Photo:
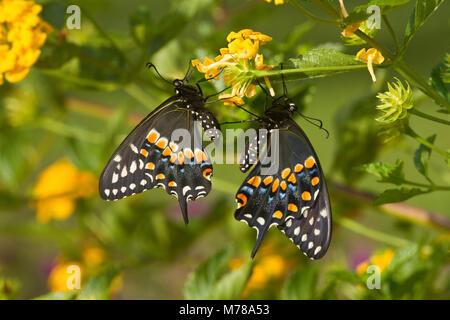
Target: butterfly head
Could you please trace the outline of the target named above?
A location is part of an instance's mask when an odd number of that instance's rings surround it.
[[[180,80],[181,79],[174,79],[173,84],[175,89],[175,93],[180,95],[184,98],[190,101],[198,100],[202,102],[203,98],[202,94],[200,91],[197,87],[186,84],[184,83],[188,82],[184,79]]]
[[[297,110],[298,109],[296,104],[290,99],[284,96],[283,96],[279,98],[275,100],[274,99],[272,106],[267,110],[265,114],[271,118],[277,120],[283,120],[287,118],[292,116]]]

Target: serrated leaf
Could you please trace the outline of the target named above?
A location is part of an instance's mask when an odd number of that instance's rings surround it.
[[[70,291],[68,292],[51,292],[47,294],[45,294],[35,298],[34,300],[74,300],[79,292],[77,291]]]
[[[372,13],[366,11],[369,7],[374,5],[379,7],[382,15],[387,13],[392,10],[401,6],[408,4],[412,0],[371,0],[366,4],[355,7],[349,14],[349,16],[343,21],[347,24],[350,24],[366,20]]]
[[[184,295],[185,299],[190,299],[194,300],[207,299],[211,295],[211,291],[215,283],[226,268],[233,252],[231,248],[229,247],[220,251],[207,259],[207,260],[200,264],[188,278],[184,287]]]
[[[442,95],[446,100],[450,102],[450,60],[450,54],[447,54],[445,62],[439,64],[432,69],[430,76],[429,81],[432,87]],[[448,110],[442,108],[442,110],[448,114]]]
[[[430,190],[425,190],[417,188],[402,188],[396,189],[390,189],[386,190],[375,198],[373,202],[374,205],[380,205],[388,203],[401,202],[418,195],[423,194],[430,192]]]
[[[286,300],[307,300],[314,299],[315,297],[317,281],[319,273],[318,272],[318,268],[314,267],[303,267],[295,270],[286,280],[281,291],[281,299]]]
[[[121,270],[121,267],[117,265],[112,265],[107,267],[98,274],[90,278],[86,284],[82,288],[78,299],[83,300],[105,300],[109,298],[110,293],[110,289],[112,281],[118,276]]]
[[[208,299],[221,300],[227,300],[238,299],[243,291],[247,282],[251,275],[253,267],[253,262],[249,261],[243,265],[239,268],[224,275],[214,286]]]
[[[362,166],[365,171],[374,175],[380,178],[379,182],[391,183],[399,185],[404,182],[404,164],[403,160],[398,160],[393,166],[389,164],[381,162],[372,163],[368,164]]]
[[[409,42],[412,38],[417,30],[424,24],[426,20],[439,6],[443,1],[441,0],[417,0],[415,6],[414,10],[410,17],[408,24],[405,31],[404,46],[405,48]]]
[[[430,157],[431,153],[431,149],[428,147],[422,144],[420,144],[419,148],[415,151],[414,158],[414,164],[417,170],[424,176],[428,179],[428,161]],[[435,134],[425,139],[432,144],[434,143],[436,136]]]

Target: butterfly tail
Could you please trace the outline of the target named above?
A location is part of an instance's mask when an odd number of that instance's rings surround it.
[[[187,203],[186,198],[182,197],[181,197],[177,200],[179,200],[179,203],[183,218],[186,226],[188,225],[189,221],[187,207]]]
[[[257,228],[258,232],[258,233],[255,245],[253,249],[251,255],[251,257],[253,260],[261,244],[265,234],[267,230],[267,228],[264,228],[264,229],[260,231]]]

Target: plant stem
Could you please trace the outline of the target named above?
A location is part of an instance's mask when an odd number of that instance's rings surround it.
[[[320,0],[313,0],[314,3],[321,9],[333,18],[336,19],[341,19],[341,17],[338,10],[336,8],[326,1]]]
[[[388,28],[388,30],[394,42],[395,48],[395,54],[397,54],[398,50],[399,47],[397,38],[391,24],[390,23],[386,15],[382,15],[383,20],[386,25]]]
[[[433,144],[419,136],[417,133],[408,126],[407,126],[405,130],[405,134],[406,134],[418,141],[420,143],[424,145],[442,155],[446,158],[450,158],[450,153],[443,150],[437,147]]]
[[[386,243],[386,244],[398,247],[402,247],[408,245],[409,241],[405,240],[405,239],[389,235],[379,231],[368,228],[354,221],[347,218],[337,218],[337,223],[343,227],[348,229],[354,232],[369,238],[382,242]]]
[[[450,125],[450,121],[445,120],[440,118],[435,117],[431,115],[424,113],[413,108],[414,109],[410,109],[408,112],[415,115],[429,120],[447,125]]]
[[[322,23],[334,25],[339,25],[339,23],[337,21],[327,20],[316,16],[301,6],[297,1],[298,0],[291,0],[290,2],[299,12],[312,19]]]

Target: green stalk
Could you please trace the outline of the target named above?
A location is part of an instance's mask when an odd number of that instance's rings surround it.
[[[435,117],[431,115],[424,113],[413,108],[414,109],[410,109],[408,112],[415,115],[429,120],[447,125],[450,125],[450,121],[445,120],[440,118]]]
[[[300,5],[297,1],[298,0],[292,0],[288,3],[291,3],[299,12],[308,17],[316,21],[327,24],[335,25],[339,25],[340,24],[336,21],[328,20],[318,17],[307,10]]]
[[[450,158],[450,153],[443,150],[437,147],[433,144],[419,136],[417,133],[408,126],[405,130],[405,134],[406,134],[415,139],[415,140],[431,149],[442,155],[446,158]]]
[[[371,229],[364,226],[350,219],[346,218],[339,218],[336,222],[343,227],[368,238],[374,239],[374,240],[382,242],[392,246],[399,247],[403,247],[409,244],[409,241],[405,240],[405,239],[389,235],[382,232]]]

